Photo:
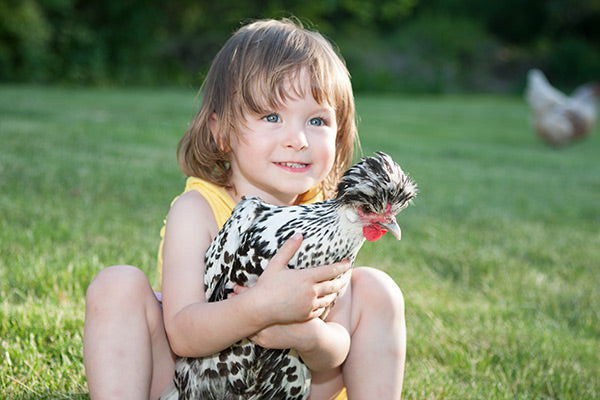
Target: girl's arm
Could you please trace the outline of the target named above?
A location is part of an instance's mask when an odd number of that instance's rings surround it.
[[[214,303],[206,303],[204,299],[204,261],[205,253],[212,239],[217,234],[218,229],[208,202],[197,192],[191,191],[179,197],[172,206],[167,217],[163,254],[163,279],[162,283],[163,305],[163,316],[172,351],[181,356],[204,356],[220,350],[240,339],[245,332],[262,325],[254,318],[250,318],[244,302],[234,299],[230,302]]]
[[[317,317],[308,321],[300,323],[283,324],[271,325],[250,338],[254,342],[266,348],[293,348],[297,350],[302,359],[312,371],[322,371],[336,368],[344,362],[348,354],[350,346],[350,333],[341,325],[334,322],[326,322]]]
[[[271,261],[254,289],[220,302],[206,303],[204,293],[204,257],[212,239],[218,232],[212,211],[203,196],[196,192],[192,191],[181,196],[172,206],[167,219],[163,255],[163,301],[165,326],[172,350],[180,356],[192,357],[205,356],[220,351],[241,339],[248,337],[272,324],[306,321],[320,314],[320,310],[331,302],[335,293],[341,289],[342,283],[329,280],[349,269],[348,263],[340,263],[313,269],[300,271],[287,269],[287,263],[300,245],[301,238],[289,239]]]

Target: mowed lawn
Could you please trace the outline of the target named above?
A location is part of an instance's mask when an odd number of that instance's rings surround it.
[[[404,394],[406,399],[596,399],[600,390],[600,162],[600,133],[598,127],[590,138],[560,150],[546,147],[531,133],[527,106],[521,98],[480,95],[428,97],[358,95],[356,101],[364,156],[380,150],[390,153],[419,184],[420,192],[413,204],[398,216],[404,238],[399,242],[387,237],[363,247],[357,264],[385,269],[397,282],[405,295],[408,341]],[[195,112],[196,89],[82,89],[0,86],[0,399],[88,398],[82,359],[82,343],[85,289],[97,272],[108,265],[124,263],[140,266],[154,281],[159,232],[172,198],[181,192],[185,181],[175,162],[175,147]]]

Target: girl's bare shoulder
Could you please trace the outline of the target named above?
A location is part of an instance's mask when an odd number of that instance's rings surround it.
[[[207,231],[210,237],[214,238],[218,232],[217,224],[212,210],[208,202],[203,195],[193,189],[183,194],[176,199],[172,205],[167,217],[167,225],[172,224],[187,226],[192,225]]]

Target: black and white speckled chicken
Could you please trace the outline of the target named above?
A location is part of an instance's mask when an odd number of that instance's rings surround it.
[[[565,145],[574,140],[582,138],[589,134],[594,127],[597,117],[597,100],[600,95],[600,86],[596,83],[588,83],[581,86],[568,96],[552,86],[542,72],[537,69],[532,69],[528,73],[525,96],[532,109],[532,120],[535,131],[540,138],[550,145],[557,146]]]
[[[394,161],[385,153],[377,153],[376,157],[365,158],[347,171],[338,185],[336,198],[313,204],[281,207],[268,204],[255,197],[246,198],[236,206],[231,216],[208,249],[206,259],[205,290],[207,301],[225,300],[235,284],[252,287],[268,263],[283,243],[295,233],[303,234],[302,245],[287,266],[298,269],[334,263],[347,259],[353,261],[365,240],[375,241],[388,231],[400,240],[401,231],[395,217],[417,193],[417,187]],[[164,395],[163,399],[238,399],[251,400],[282,399],[307,399],[310,385],[310,372],[293,349],[280,350],[265,349],[245,339],[212,356],[197,358],[182,358],[177,361],[172,395]]]

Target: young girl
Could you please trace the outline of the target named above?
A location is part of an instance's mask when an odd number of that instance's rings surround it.
[[[202,107],[178,147],[179,165],[188,177],[185,192],[173,202],[167,218],[158,264],[162,264],[162,308],[145,275],[133,266],[115,266],[101,271],[87,290],[84,341],[84,359],[91,398],[156,399],[172,381],[175,356],[197,357],[215,353],[246,337],[266,348],[295,348],[312,372],[310,399],[400,399],[405,355],[404,305],[401,291],[387,274],[369,267],[350,270],[347,262],[294,271],[285,267],[303,239],[297,235],[283,245],[253,288],[238,287],[231,298],[217,303],[206,303],[203,290],[204,258],[206,249],[243,195],[257,196],[272,204],[285,205],[318,201],[332,195],[336,182],[351,163],[356,135],[353,94],[345,65],[326,39],[288,20],[250,23],[235,33],[215,58],[203,87],[204,93]],[[326,321],[317,318],[341,291]],[[343,279],[331,279],[343,273]]]

